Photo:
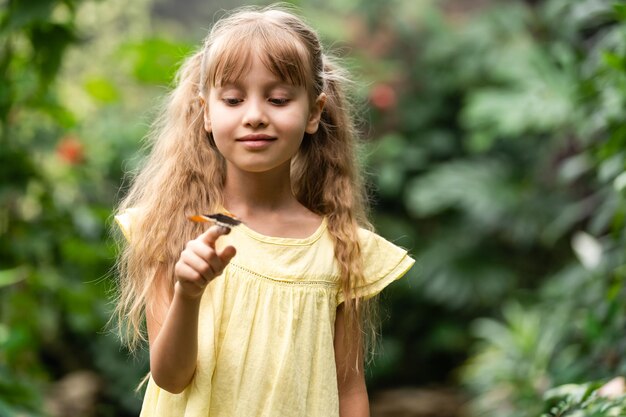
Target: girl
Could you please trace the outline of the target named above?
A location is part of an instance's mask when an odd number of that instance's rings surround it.
[[[150,373],[141,416],[295,416],[320,417],[369,415],[363,368],[364,330],[370,318],[366,300],[403,275],[414,263],[405,251],[371,232],[365,214],[365,200],[355,158],[354,130],[343,88],[343,74],[323,52],[317,34],[289,10],[271,7],[263,9],[242,9],[216,23],[201,49],[183,64],[166,107],[154,131],[151,154],[119,208],[117,219],[128,241],[119,261],[121,277],[118,316],[127,326],[131,348],[141,339],[144,312],[150,349]],[[231,229],[216,224],[203,231],[201,224],[188,221],[190,215],[228,211],[235,213],[244,223]]]

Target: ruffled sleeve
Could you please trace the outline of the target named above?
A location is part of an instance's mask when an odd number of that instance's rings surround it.
[[[361,229],[359,235],[363,260],[364,276],[364,281],[361,286],[357,287],[355,291],[356,295],[365,299],[371,298],[379,293],[389,284],[405,275],[415,262],[408,254],[406,250],[388,241],[382,237],[372,232]],[[337,299],[339,304],[344,301],[343,291],[339,290]]]
[[[115,220],[127,241],[131,243],[132,233],[132,229],[133,219],[137,212],[137,208],[131,208],[126,210],[121,213],[114,216]]]

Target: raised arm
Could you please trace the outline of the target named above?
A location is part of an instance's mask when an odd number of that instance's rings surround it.
[[[211,280],[220,274],[235,254],[235,249],[229,245],[218,254],[215,248],[215,242],[219,236],[228,233],[229,229],[218,226],[213,226],[196,239],[188,242],[175,267],[176,281],[172,299],[160,303],[155,296],[155,304],[150,306],[146,310],[147,327],[150,346],[150,367],[152,378],[158,386],[172,393],[180,393],[189,385],[195,372],[198,352],[198,318],[201,299],[205,289]]]

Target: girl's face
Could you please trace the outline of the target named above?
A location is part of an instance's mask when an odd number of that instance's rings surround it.
[[[295,86],[283,81],[266,68],[258,56],[254,56],[249,71],[238,81],[214,87],[210,91],[204,115],[205,129],[212,133],[216,146],[227,162],[228,169],[238,169],[250,172],[265,172],[285,166],[297,152],[303,139],[305,132],[311,134],[317,131],[325,99],[324,93],[311,106],[306,89],[302,86]]]

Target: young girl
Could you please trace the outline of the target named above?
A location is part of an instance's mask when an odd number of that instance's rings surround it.
[[[323,51],[316,33],[290,11],[273,7],[263,9],[244,8],[220,20],[212,29],[202,48],[184,63],[161,119],[154,130],[151,154],[119,208],[117,219],[128,240],[120,259],[121,286],[117,313],[126,326],[131,347],[141,340],[144,313],[150,350],[150,375],[141,416],[275,416],[368,416],[368,403],[363,366],[365,324],[369,321],[367,300],[409,270],[414,261],[402,250],[372,232],[365,216],[365,198],[356,166],[354,129],[343,88],[344,76]],[[226,211],[233,213],[244,222],[230,229],[216,224],[205,230],[188,216]]]

